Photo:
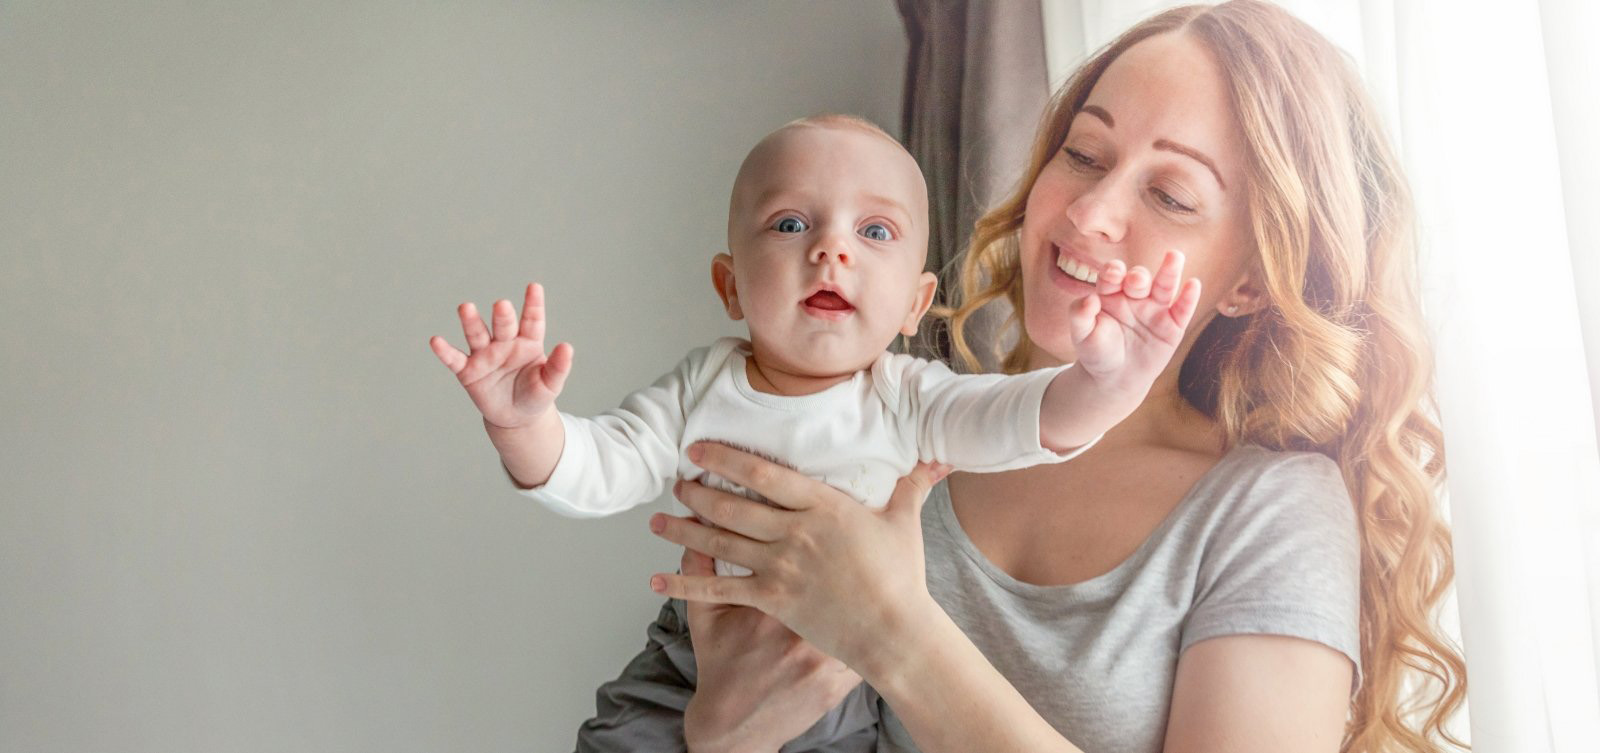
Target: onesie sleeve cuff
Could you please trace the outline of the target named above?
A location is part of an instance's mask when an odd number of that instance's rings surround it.
[[[1047,464],[1063,462],[1075,458],[1096,444],[1103,436],[1103,432],[1083,444],[1066,451],[1058,452],[1042,445],[1042,411],[1044,395],[1054,378],[1075,365],[1068,363],[1054,368],[1042,369],[1032,372],[1033,380],[1028,384],[1024,404],[1027,408],[1024,413],[1030,420],[1024,422],[1026,434],[1016,438],[1019,443],[1028,449],[1030,464]]]
[[[578,423],[578,419],[565,413],[559,413],[564,433],[563,450],[548,480],[543,484],[529,488],[518,486],[507,470],[507,475],[518,492],[535,500],[545,507],[564,516],[578,518],[602,517],[612,511],[587,509],[576,504],[571,500],[577,497],[587,470],[583,459],[592,455],[576,445],[587,441],[591,438]]]

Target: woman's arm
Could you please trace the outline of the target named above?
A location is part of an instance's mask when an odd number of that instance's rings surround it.
[[[698,639],[694,660],[698,670],[697,690],[683,713],[684,741],[690,753],[748,752],[771,753],[804,734],[862,682],[860,676],[837,660],[816,649],[773,618],[749,607],[689,602],[687,610],[690,633]],[[697,576],[715,576],[712,559],[687,549],[681,562],[682,573]],[[846,729],[876,727],[875,718],[847,719]],[[817,740],[805,744],[833,743],[839,740]]]
[[[821,753],[864,753],[874,746],[877,725],[875,698],[864,697],[843,708],[839,699],[864,692],[858,675],[833,658],[815,649],[774,619],[752,608],[690,602],[686,611],[669,603],[648,630],[649,642],[616,679],[603,683],[596,693],[596,715],[580,725],[576,753],[630,753],[641,750],[704,753],[735,751],[771,753],[780,749]],[[710,559],[686,549],[682,562],[682,573],[711,575],[714,571]]]
[[[774,616],[821,649],[843,660],[878,690],[925,753],[965,751],[1079,751],[1031,707],[928,595],[921,542],[920,508],[940,472],[924,465],[902,480],[884,510],[872,511],[824,484],[754,456],[718,445],[702,444],[691,448],[689,458],[705,469],[758,492],[781,507],[770,507],[693,483],[679,483],[678,498],[719,530],[686,519],[658,514],[651,528],[670,541],[752,569],[751,577],[733,578],[656,574],[651,583],[660,592],[689,600],[753,606]],[[1186,753],[1209,751],[1337,751],[1349,684],[1348,659],[1341,675],[1322,646],[1308,641],[1261,636],[1237,636],[1198,642],[1184,654],[1174,695],[1166,749]]]
[[[919,513],[930,487],[947,471],[923,464],[901,480],[883,511],[870,510],[829,486],[752,455],[714,444],[698,444],[689,449],[689,458],[709,471],[757,492],[787,509],[771,507],[692,482],[678,482],[677,496],[699,516],[727,530],[713,529],[689,519],[659,514],[652,517],[652,531],[696,551],[752,569],[753,575],[743,578],[656,574],[651,587],[677,599],[752,606],[777,618],[801,636],[856,670],[883,696],[924,751],[1080,751],[1054,730],[993,666],[927,593]]]

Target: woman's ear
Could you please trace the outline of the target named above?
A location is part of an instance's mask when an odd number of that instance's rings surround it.
[[[1238,317],[1253,314],[1265,308],[1269,302],[1264,287],[1258,283],[1257,270],[1251,270],[1240,277],[1238,281],[1219,298],[1216,307],[1220,315],[1228,317]]]
[[[738,301],[733,265],[733,259],[729,253],[719,253],[713,259],[711,271],[713,286],[721,299],[730,318],[735,321],[743,319],[743,314]]]
[[[912,310],[908,312],[907,317],[900,331],[902,335],[911,336],[917,333],[919,323],[932,304],[937,288],[937,278],[932,272],[923,271],[919,278]]]

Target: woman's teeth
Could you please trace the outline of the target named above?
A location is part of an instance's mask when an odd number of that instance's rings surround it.
[[[1058,268],[1071,277],[1092,285],[1096,283],[1098,278],[1098,273],[1085,264],[1079,264],[1076,260],[1063,256],[1058,257]]]

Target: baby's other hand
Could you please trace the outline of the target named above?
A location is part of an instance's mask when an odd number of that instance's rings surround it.
[[[1154,277],[1140,265],[1123,272],[1122,262],[1113,260],[1099,276],[1096,292],[1077,301],[1069,314],[1069,324],[1079,366],[1108,390],[1135,392],[1141,399],[1173,356],[1197,307],[1201,285],[1196,277],[1179,284],[1185,257],[1179,251],[1168,251]]]
[[[488,423],[499,428],[514,429],[529,425],[554,405],[572,365],[572,346],[562,342],[547,354],[544,346],[546,324],[542,286],[531,282],[527,288],[520,326],[512,302],[502,299],[493,304],[493,330],[492,335],[472,302],[464,302],[457,308],[470,353],[464,354],[437,335],[429,340],[430,347],[439,359],[457,378]]]

